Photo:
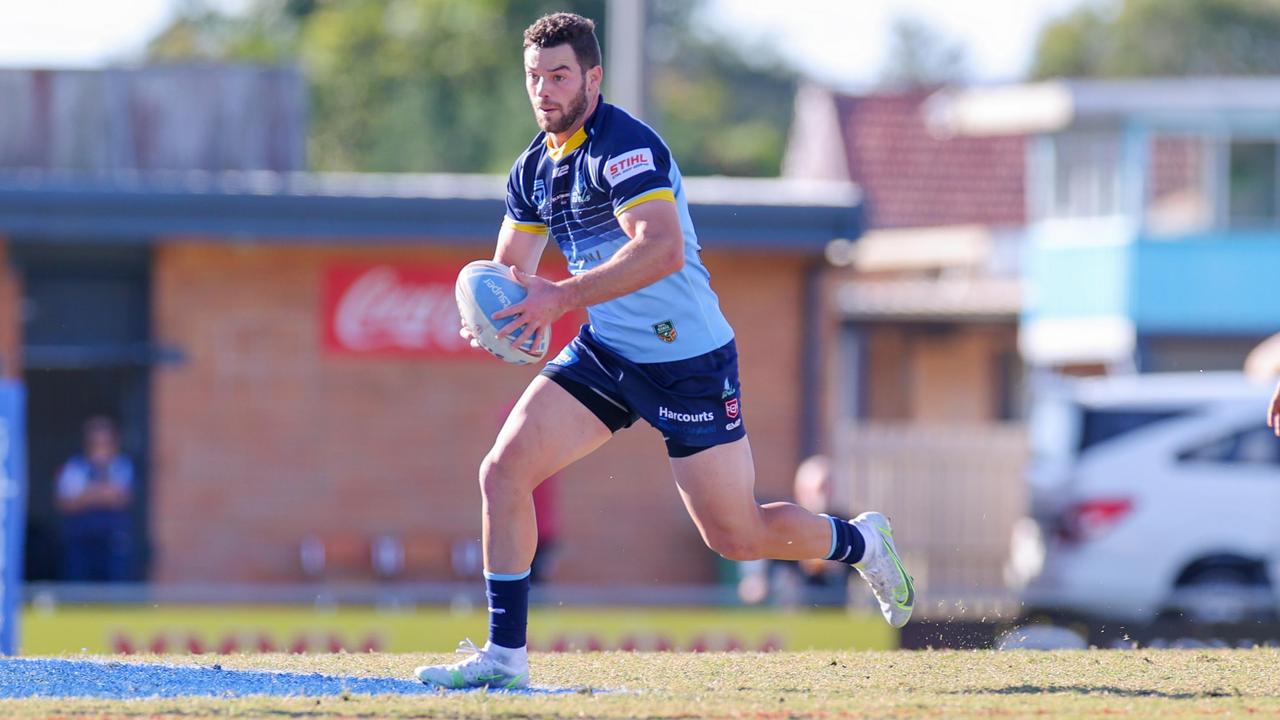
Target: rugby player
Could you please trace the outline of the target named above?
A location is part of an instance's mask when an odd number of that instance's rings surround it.
[[[690,218],[679,171],[665,143],[652,129],[603,99],[600,51],[592,20],[565,12],[539,18],[524,32],[524,80],[540,132],[510,170],[505,215],[493,259],[508,266],[528,291],[527,298],[493,317],[516,317],[504,330],[542,333],[568,310],[586,307],[589,323],[535,378],[512,410],[478,471],[482,491],[483,555],[490,616],[489,639],[482,648],[465,640],[458,651],[467,656],[456,664],[420,667],[414,672],[423,683],[449,688],[526,686],[529,678],[526,632],[530,566],[537,544],[532,490],[542,480],[602,446],[615,433],[642,418],[663,434],[678,492],[708,547],[728,559],[835,560],[853,565],[870,584],[888,623],[901,628],[912,614],[915,588],[896,552],[889,523],[879,512],[864,513],[851,521],[812,513],[793,503],[758,504],[754,496],[754,465],[745,426],[734,334],[719,308]],[[571,276],[557,283],[537,276],[535,271],[549,237],[567,257]]]

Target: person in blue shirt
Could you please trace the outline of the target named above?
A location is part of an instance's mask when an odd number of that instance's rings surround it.
[[[134,468],[129,458],[121,453],[115,424],[108,418],[96,415],[84,424],[84,453],[71,458],[62,466],[56,481],[57,507],[62,515],[63,555],[62,579],[72,582],[116,582],[130,579],[133,541],[130,510],[134,488]]]
[[[662,433],[680,495],[708,547],[730,560],[825,558],[852,564],[870,582],[887,620],[896,627],[906,623],[914,606],[914,587],[897,555],[888,523],[880,513],[864,513],[852,521],[812,513],[793,503],[758,504],[754,495],[755,470],[744,423],[745,411],[733,332],[720,310],[690,217],[680,172],[665,143],[652,129],[602,98],[600,52],[593,21],[567,12],[538,18],[524,33],[525,85],[540,132],[513,165],[508,182],[505,218],[498,234],[495,261],[508,265],[529,294],[494,318],[515,317],[504,329],[504,338],[531,333],[534,341],[567,311],[586,307],[589,323],[535,378],[512,410],[480,468],[484,565],[490,616],[489,641],[481,648],[465,640],[460,663],[419,667],[414,674],[424,683],[444,687],[523,687],[529,682],[526,643],[529,569],[537,542],[532,490],[542,480],[602,446],[615,433],[642,418]],[[567,257],[571,276],[558,282],[536,276],[539,257],[551,239]]]

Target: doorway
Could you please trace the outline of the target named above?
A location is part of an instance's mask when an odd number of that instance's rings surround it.
[[[151,251],[145,243],[85,244],[51,240],[27,239],[13,242],[10,253],[23,287],[23,378],[27,391],[27,449],[29,488],[25,574],[27,581],[55,581],[61,578],[62,553],[61,520],[56,507],[56,478],[64,462],[82,451],[82,429],[89,417],[107,416],[118,426],[122,452],[131,458],[134,468],[130,523],[133,537],[130,579],[144,579],[149,558],[147,511],[150,365],[153,355],[149,338]]]

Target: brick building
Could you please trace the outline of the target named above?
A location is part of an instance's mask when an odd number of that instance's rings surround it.
[[[95,154],[49,153],[0,173],[0,359],[4,376],[23,378],[29,394],[31,504],[28,566],[34,578],[51,577],[52,470],[76,446],[79,421],[101,411],[121,419],[126,450],[143,461],[138,526],[147,529],[146,577],[161,582],[268,582],[305,580],[301,549],[309,536],[326,541],[331,557],[368,558],[368,545],[380,536],[394,537],[404,554],[399,580],[457,579],[456,557],[479,537],[479,494],[474,474],[505,410],[535,372],[448,345],[439,296],[465,261],[489,256],[502,211],[504,178],[467,176],[348,176],[301,173],[286,156],[270,171],[246,170],[267,161],[217,153],[216,130],[208,143],[150,146],[147,163],[122,169]],[[849,183],[690,179],[686,184],[708,267],[741,348],[745,412],[756,455],[761,495],[784,495],[801,454],[824,429],[821,309],[816,287],[823,249],[832,238],[856,238],[860,224],[856,191]],[[637,426],[558,478],[559,534],[565,547],[556,579],[568,582],[679,583],[714,579],[715,563],[679,503],[657,432]],[[341,305],[354,277],[379,269],[398,274],[401,283],[351,321]],[[383,334],[366,346],[343,334],[370,322]],[[228,159],[215,174],[192,169],[210,155]],[[374,579],[367,560],[348,569],[352,579]],[[617,547],[643,548],[619,564]],[[543,265],[560,262],[552,249]]]

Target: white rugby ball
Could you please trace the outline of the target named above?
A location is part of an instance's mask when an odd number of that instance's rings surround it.
[[[515,318],[509,317],[494,321],[493,314],[523,300],[527,294],[525,288],[516,281],[508,267],[490,260],[477,260],[466,265],[460,272],[455,285],[455,297],[462,320],[481,347],[505,362],[516,364],[530,364],[544,357],[549,347],[550,335],[549,329],[540,336],[535,348],[529,339],[520,343],[520,334],[533,332],[533,328],[523,328],[509,338],[499,339],[497,333]]]

